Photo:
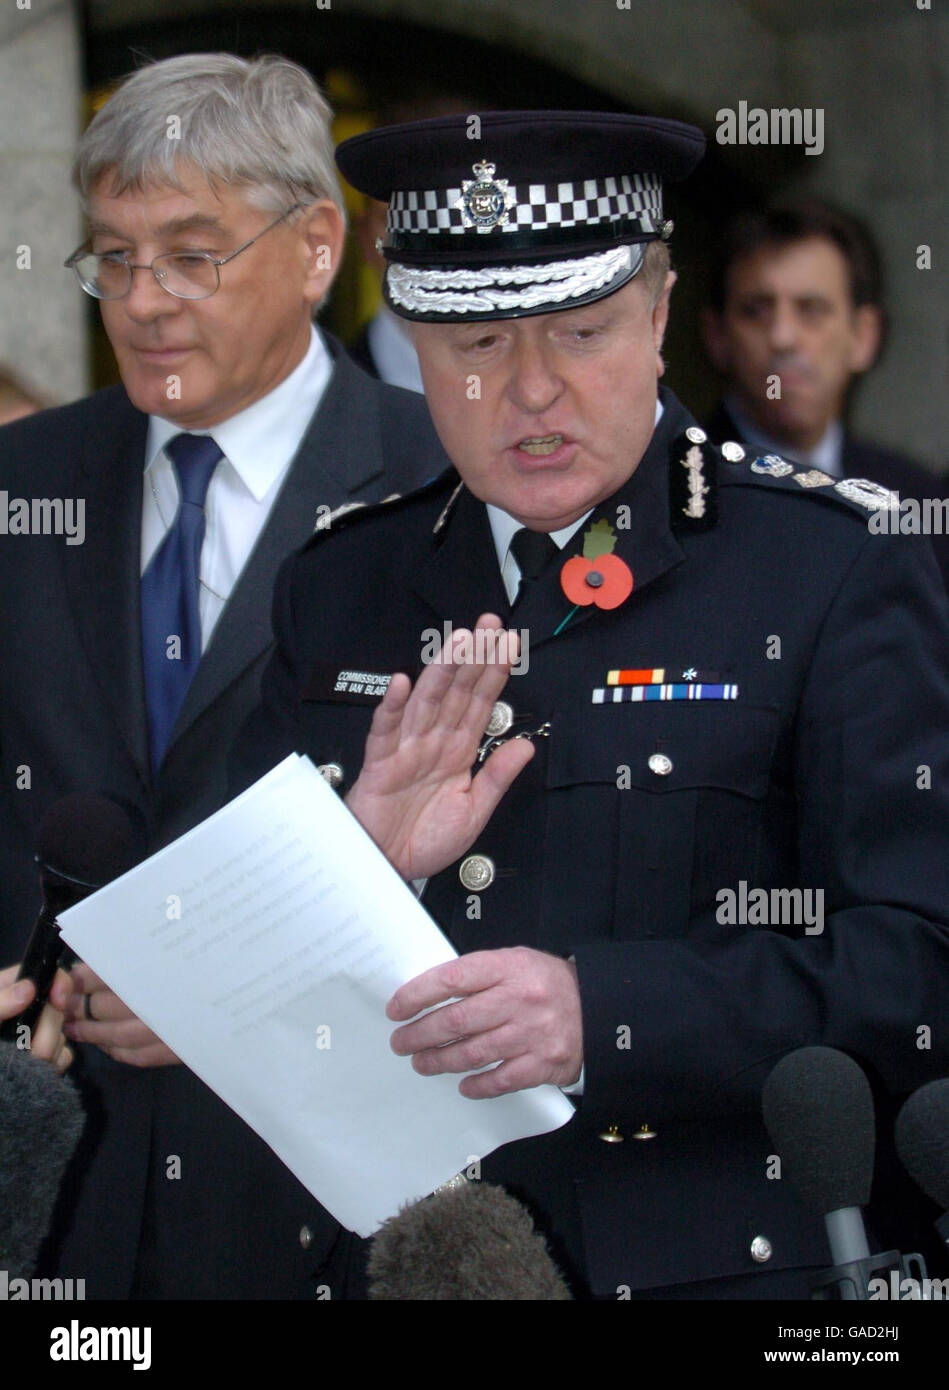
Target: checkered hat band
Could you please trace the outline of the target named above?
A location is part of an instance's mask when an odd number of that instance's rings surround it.
[[[503,311],[515,313],[580,298],[601,289],[623,272],[631,270],[634,254],[641,254],[639,249],[624,245],[595,255],[538,265],[499,266],[481,269],[436,270],[395,264],[388,265],[386,276],[388,293],[393,304],[413,314],[475,314]]]
[[[663,220],[661,181],[658,176],[644,174],[619,176],[553,184],[522,184],[509,186],[509,193],[513,195],[503,220],[497,224],[501,232],[538,231],[599,225],[624,220],[635,222],[643,233],[655,233],[655,222]],[[465,213],[462,188],[456,187],[441,190],[393,192],[387,215],[387,231],[392,233],[464,234],[475,226]]]

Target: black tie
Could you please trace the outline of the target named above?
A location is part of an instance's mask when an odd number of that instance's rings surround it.
[[[513,603],[519,602],[533,585],[553,558],[559,553],[559,547],[548,533],[521,528],[514,535],[510,543],[510,549],[517,563],[521,573],[521,581]]]

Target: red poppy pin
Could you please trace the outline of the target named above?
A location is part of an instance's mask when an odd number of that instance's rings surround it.
[[[620,606],[630,595],[634,586],[633,574],[628,565],[613,553],[617,538],[609,522],[604,519],[591,524],[583,536],[583,554],[567,559],[561,570],[561,586],[567,598],[578,608],[594,604],[601,609],[610,610]]]

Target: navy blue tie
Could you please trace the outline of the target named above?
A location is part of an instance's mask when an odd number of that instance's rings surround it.
[[[205,532],[205,500],[212,475],[223,454],[211,436],[178,435],[164,447],[176,471],[181,501],[174,522],[146,568],[141,581],[143,662],[152,766],[156,774],[167,749],[175,723],[201,657],[202,646],[199,604],[201,550]]]

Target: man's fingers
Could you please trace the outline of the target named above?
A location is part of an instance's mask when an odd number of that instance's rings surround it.
[[[464,680],[464,668],[452,659],[451,653],[456,650],[460,651],[460,634],[454,633],[450,648],[442,652],[437,659],[427,664],[418,677],[404,713],[403,732],[406,737],[419,738],[423,737],[436,727],[445,728],[443,708],[446,695],[454,689],[460,677]]]
[[[425,971],[399,988],[387,1003],[386,1014],[391,1020],[399,1022],[408,1020],[423,1009],[432,1007],[449,999],[477,992],[497,983],[504,975],[503,951],[495,950],[470,953]]]
[[[478,828],[472,832],[475,837],[487,824],[504,795],[534,756],[535,748],[531,740],[514,738],[501,745],[491,753],[473,780],[470,791],[474,821]]]
[[[49,992],[49,1003],[66,1017],[71,1015],[73,1007],[81,1008],[82,996],[74,977],[68,972],[58,968]]]
[[[150,1068],[164,1066],[180,1065],[180,1059],[163,1043],[157,1041],[142,1048],[126,1048],[118,1046],[107,1046],[102,1048],[114,1061],[141,1068]]]
[[[123,1047],[143,1047],[155,1041],[157,1036],[144,1024],[126,1010],[121,1017],[105,1019],[97,1017],[93,1020],[83,1019],[67,1024],[67,1035],[71,1040],[102,1046],[106,1044]]]
[[[35,993],[35,987],[32,982],[28,980],[16,981],[11,979],[6,983],[0,982],[0,1022],[20,1015],[31,1002]]]
[[[420,1075],[473,1072],[501,1061],[519,1045],[511,1026],[505,1025],[473,1036],[413,1054],[412,1067]]]
[[[366,744],[365,762],[389,756],[397,750],[404,713],[412,688],[410,678],[403,673],[396,673],[392,678],[384,696],[374,711]]]
[[[538,1073],[538,1060],[529,1054],[503,1061],[500,1066],[471,1076],[467,1076],[459,1083],[458,1090],[466,1098],[475,1100],[491,1098],[518,1090],[531,1088],[544,1083]]]
[[[484,734],[490,714],[491,706],[506,683],[510,672],[510,643],[516,644],[516,637],[502,629],[490,629],[486,627],[477,630],[473,638],[470,634],[461,634],[462,639],[454,650],[452,658],[457,668],[454,680],[445,695],[440,723],[447,728],[464,728],[479,738]]]
[[[104,1023],[113,1026],[117,1023],[131,1022],[144,1028],[132,1011],[99,976],[83,963],[78,963],[72,969],[72,981],[74,992],[68,999],[65,1016],[69,1025],[68,1036],[79,1041],[99,1042],[98,1038],[75,1030]],[[149,1037],[155,1036],[146,1029]]]
[[[505,631],[496,615],[482,615],[473,632],[463,629],[454,629],[451,641],[419,677],[420,695],[427,694],[427,700],[419,699],[412,719],[407,719],[407,729],[419,737],[435,727],[447,731],[463,727],[479,738],[483,735],[490,715],[490,708],[507,681],[512,660],[516,660],[517,640],[515,635]]]
[[[72,1021],[81,1022],[113,1024],[132,1021],[138,1024],[139,1021],[126,1004],[110,989],[103,987],[80,999],[78,1012],[72,1016]]]
[[[87,965],[83,962],[77,962],[72,968],[71,975],[80,992],[88,994],[97,990],[108,989],[106,983]]]
[[[422,737],[437,727],[439,732],[450,731],[457,726],[468,707],[472,691],[481,673],[481,665],[473,659],[477,654],[472,633],[465,629],[455,629],[449,642],[436,658],[425,666],[416,683],[416,690],[406,710],[405,731],[409,736]],[[481,639],[485,646],[490,645],[490,635]]]
[[[510,1001],[500,996],[498,991],[488,989],[454,1000],[395,1030],[390,1039],[390,1046],[397,1055],[405,1056],[424,1053],[429,1050],[444,1051],[445,1045],[494,1031],[508,1022],[510,1014]],[[482,1061],[468,1063],[468,1070],[500,1058],[501,1052]]]
[[[516,635],[505,631],[496,615],[487,614],[478,619],[474,632],[457,628],[437,659],[427,664],[413,686],[402,672],[394,676],[384,698],[375,710],[366,745],[366,762],[396,754],[401,739],[420,738],[435,728],[446,731],[462,727],[479,739],[484,733],[492,705],[508,679],[511,662],[517,659],[518,645]]]
[[[33,1030],[30,1042],[30,1050],[33,1055],[48,1060],[54,1060],[64,1043],[62,1033],[63,1019],[60,1012],[47,1005],[43,1010]]]
[[[496,614],[492,613],[485,613],[478,618],[475,624],[475,630],[486,629],[502,630],[504,626],[502,619]]]

